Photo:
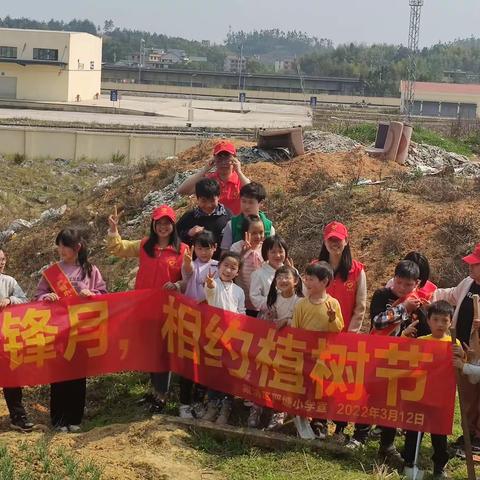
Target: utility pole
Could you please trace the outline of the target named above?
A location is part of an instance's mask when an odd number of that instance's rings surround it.
[[[419,40],[420,29],[421,9],[424,3],[424,0],[409,0],[410,10],[410,17],[408,43],[409,54],[408,63],[406,89],[404,93],[404,103],[403,108],[405,116],[409,120],[412,116],[415,98],[415,86],[417,70],[417,59]]]
[[[139,60],[138,82],[139,85],[141,82],[141,72],[142,64],[144,60],[144,54],[145,44],[145,40],[142,38],[140,41]]]
[[[242,42],[240,49],[240,53],[239,70],[239,76],[238,89],[240,92],[241,88],[241,78],[242,68],[243,50],[243,44]]]

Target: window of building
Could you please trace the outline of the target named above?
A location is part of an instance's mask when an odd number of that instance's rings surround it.
[[[59,50],[55,49],[34,48],[33,51],[33,59],[36,60],[43,60],[58,61],[58,51]]]
[[[0,58],[17,58],[17,47],[14,47],[0,46]]]

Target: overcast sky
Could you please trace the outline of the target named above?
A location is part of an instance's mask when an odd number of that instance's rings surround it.
[[[233,30],[245,30],[277,28],[284,30],[300,30],[320,38],[329,38],[337,44],[351,41],[371,43],[378,42],[407,44],[409,15],[409,0],[174,0],[84,0],[75,2],[62,0],[25,0],[18,2],[8,2],[4,0],[0,6],[0,16],[25,17],[41,20],[56,19],[69,20],[73,18],[87,18],[102,26],[105,19],[112,19],[116,26],[150,31],[199,40],[206,39],[221,43],[225,37],[230,25]],[[426,0],[422,12],[422,29],[419,42],[423,46],[473,35],[480,38],[480,0]]]

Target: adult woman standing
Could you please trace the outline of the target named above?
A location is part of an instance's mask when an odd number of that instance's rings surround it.
[[[338,300],[340,304],[345,325],[344,331],[358,333],[361,328],[366,309],[367,291],[366,277],[363,264],[352,258],[348,236],[348,229],[341,223],[335,221],[330,223],[324,228],[323,237],[323,242],[318,260],[328,262],[332,267],[334,271],[334,279],[327,289],[327,293]]]
[[[328,262],[334,270],[334,279],[327,288],[327,293],[339,301],[344,321],[344,331],[348,332],[359,333],[361,329],[366,309],[367,293],[367,283],[363,264],[352,258],[347,228],[342,223],[333,221],[324,228],[323,235],[323,242],[318,260]],[[366,441],[369,431],[369,425],[356,424],[353,436],[345,446],[354,449],[361,447]],[[335,435],[338,441],[342,443],[346,440],[343,431],[347,424],[346,422],[336,422]]]
[[[113,214],[108,217],[109,228],[107,239],[107,248],[110,254],[121,258],[138,257],[139,265],[135,283],[135,289],[162,288],[173,290],[178,289],[181,278],[181,268],[187,245],[181,242],[175,225],[176,217],[174,210],[169,205],[161,205],[152,211],[149,236],[139,240],[123,240],[118,232],[119,215],[115,206]],[[154,393],[152,408],[152,413],[161,413],[166,405],[166,400],[170,382],[170,372],[155,372],[150,374]]]
[[[474,305],[473,301],[474,295],[480,295],[480,242],[470,255],[463,257],[463,261],[469,266],[469,275],[456,286],[452,288],[438,289],[433,293],[433,301],[441,300],[445,300],[455,307],[452,325],[456,330],[457,339],[463,344],[469,344],[472,332],[472,327],[474,323],[480,323],[480,318],[474,318]],[[471,384],[467,376],[460,376],[459,387],[462,389],[464,405],[472,441],[472,447],[476,452],[480,451],[480,384]],[[463,447],[463,434],[456,442],[456,446],[461,450]]]
[[[195,191],[195,186],[198,181],[205,177],[215,179],[220,185],[220,195],[219,202],[231,211],[235,215],[240,215],[240,188],[246,184],[250,183],[250,180],[246,177],[242,171],[240,162],[236,156],[236,148],[231,142],[221,141],[215,145],[213,152],[213,158],[209,161],[207,165],[194,174],[188,177],[177,189],[177,193],[181,195],[192,195]],[[212,168],[215,171],[211,172]]]

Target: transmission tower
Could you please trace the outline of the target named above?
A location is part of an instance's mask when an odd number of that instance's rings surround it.
[[[425,0],[409,0],[410,10],[410,18],[408,44],[409,54],[407,76],[407,83],[404,101],[404,112],[409,120],[413,111],[415,95],[415,90],[417,59],[420,29],[421,9]]]

